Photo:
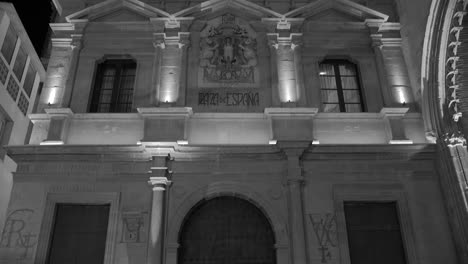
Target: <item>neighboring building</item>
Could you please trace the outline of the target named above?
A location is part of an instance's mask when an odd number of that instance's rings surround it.
[[[269,0],[150,1],[128,0],[57,0],[58,21],[50,25],[54,33],[47,75],[36,113],[29,115],[34,124],[28,145],[11,141],[6,153],[18,164],[6,220],[0,243],[0,263],[153,263],[176,264],[229,263],[341,263],[468,264],[468,218],[465,171],[468,167],[463,114],[466,107],[463,83],[465,76],[464,53],[466,1],[453,0],[413,1],[379,0]]]
[[[13,184],[13,178],[12,174],[16,169],[16,163],[9,156],[5,155],[6,151],[2,146],[11,145],[22,145],[28,143],[32,125],[28,117],[34,108],[40,83],[44,82],[46,74],[44,69],[12,4],[6,3],[0,3],[0,120],[0,226],[3,227]]]

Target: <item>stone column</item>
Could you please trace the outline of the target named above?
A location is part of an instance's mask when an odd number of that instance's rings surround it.
[[[147,258],[147,264],[163,264],[164,232],[165,228],[166,208],[165,201],[166,189],[171,183],[168,179],[171,173],[166,163],[168,159],[165,157],[153,157],[153,164],[150,171],[151,175],[149,182],[148,182],[152,188],[152,203],[151,210],[150,227],[148,239]]]
[[[287,157],[287,165],[288,171],[286,180],[289,196],[288,202],[289,224],[291,244],[290,248],[292,253],[293,264],[307,264],[307,259],[305,233],[303,202],[302,198],[303,196],[302,191],[304,180],[302,173],[302,170],[300,162],[300,157],[305,149],[311,142],[296,142],[294,143],[278,142],[278,144],[284,151]]]
[[[159,51],[159,65],[155,65],[158,78],[156,82],[156,96],[157,100],[160,105],[172,105],[176,104],[180,96],[180,84],[182,77],[182,63],[185,51],[185,47],[188,43],[190,33],[186,32],[177,32],[176,34],[162,33],[154,33],[154,45]]]
[[[285,37],[278,33],[269,33],[268,36],[270,44],[276,49],[276,62],[278,78],[278,89],[279,99],[281,103],[294,104],[298,102],[301,96],[298,86],[297,73],[295,58],[295,49],[299,44],[302,34],[300,33],[292,33]]]

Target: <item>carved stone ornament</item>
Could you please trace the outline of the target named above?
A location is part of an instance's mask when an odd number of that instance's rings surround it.
[[[448,133],[444,135],[444,139],[445,143],[449,146],[454,146],[458,145],[462,146],[466,146],[466,140],[464,136],[461,132],[455,132],[457,133],[450,134]]]
[[[240,26],[235,16],[227,14],[221,17],[221,21],[217,25],[214,23],[209,23],[206,29],[202,33],[202,37],[200,43],[200,51],[199,64],[202,69],[203,80],[206,82],[217,83],[255,83],[255,68],[258,62],[256,48],[257,44],[255,38],[246,26]]]
[[[459,69],[460,64],[459,61],[460,59],[459,48],[462,44],[460,38],[463,28],[463,20],[467,13],[468,0],[459,0],[456,5],[451,25],[449,39],[447,48],[446,71],[446,85],[447,103],[450,114],[455,122],[458,122],[462,116],[461,102],[464,100],[463,95],[463,87],[460,85],[459,80],[462,73]]]

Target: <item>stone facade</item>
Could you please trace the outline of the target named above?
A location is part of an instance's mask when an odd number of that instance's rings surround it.
[[[217,197],[229,196],[247,200],[261,210],[269,221],[274,234],[276,262],[296,264],[315,263],[351,263],[344,207],[344,201],[396,202],[405,254],[407,263],[463,263],[463,252],[450,209],[456,204],[463,215],[462,200],[447,202],[447,190],[457,187],[450,154],[430,129],[420,70],[422,55],[414,52],[422,48],[429,8],[425,1],[415,1],[414,6],[422,5],[424,12],[419,14],[408,1],[352,1],[346,0],[278,1],[216,0],[203,1],[75,0],[59,0],[60,21],[51,24],[54,34],[47,76],[36,113],[29,115],[34,124],[28,145],[7,147],[8,153],[18,164],[0,248],[0,262],[46,263],[53,226],[55,205],[60,204],[109,204],[110,208],[104,259],[104,263],[180,263],[180,231],[192,209],[202,201]],[[123,113],[90,113],[90,105],[95,92],[99,65],[105,60],[131,60],[137,62],[131,111]],[[325,112],[321,86],[320,63],[326,60],[348,61],[357,65],[364,112]],[[435,99],[431,108],[440,108]]]

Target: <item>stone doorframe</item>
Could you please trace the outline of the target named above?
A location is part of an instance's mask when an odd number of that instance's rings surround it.
[[[49,245],[51,240],[56,204],[62,203],[73,204],[110,204],[109,218],[107,232],[104,260],[104,264],[113,264],[115,246],[117,233],[117,228],[119,212],[119,193],[115,192],[71,192],[69,193],[50,193],[47,195],[45,208],[40,233],[35,261],[34,264],[42,264],[46,263]]]
[[[282,218],[280,212],[268,202],[257,192],[253,190],[248,186],[237,182],[217,182],[205,186],[192,193],[182,201],[174,213],[171,213],[168,223],[166,245],[165,264],[177,264],[178,251],[179,243],[178,245],[179,232],[181,229],[185,218],[193,208],[203,200],[221,196],[231,196],[240,198],[250,202],[262,211],[265,216],[269,221],[273,230],[275,236],[276,262],[284,264],[290,263],[288,233],[286,223]]]

